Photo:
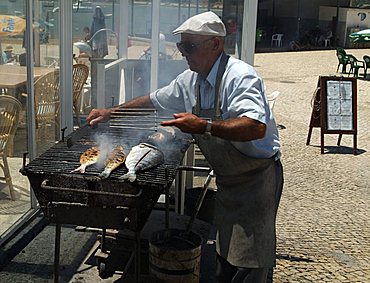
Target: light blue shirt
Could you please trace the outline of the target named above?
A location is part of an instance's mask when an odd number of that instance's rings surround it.
[[[280,143],[275,121],[266,96],[263,82],[256,72],[253,67],[240,60],[230,57],[224,73],[220,87],[220,94],[222,119],[226,120],[239,117],[246,117],[260,121],[266,125],[266,133],[264,138],[247,142],[231,142],[235,147],[244,154],[251,157],[260,158],[269,158],[277,154],[275,158],[279,158]],[[151,93],[150,98],[155,107],[161,115],[170,115],[174,113],[185,112],[191,112],[196,103],[196,87],[199,83],[200,91],[201,109],[207,109],[212,108],[214,104],[216,77],[218,68],[220,61],[219,57],[205,80],[198,74],[188,69],[179,75],[168,85]]]

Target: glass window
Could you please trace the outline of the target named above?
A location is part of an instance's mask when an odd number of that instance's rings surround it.
[[[27,57],[26,52],[28,48],[26,32],[26,9],[27,1],[8,1],[0,5],[0,23],[2,32],[0,36],[0,153],[0,162],[4,178],[0,180],[0,234],[2,238],[31,210],[32,199],[28,179],[19,172],[23,162],[23,154],[29,150],[28,145],[32,142],[36,145],[36,155],[40,154],[54,144],[60,137],[59,116],[60,101],[59,94],[59,50],[58,27],[58,1],[33,1],[32,21],[33,25],[33,54],[34,60],[33,64],[34,96],[29,95],[27,87]],[[32,124],[30,121],[34,121],[36,137],[34,141],[29,141],[29,131]],[[27,105],[32,100],[34,101],[35,107],[33,116],[29,113]]]

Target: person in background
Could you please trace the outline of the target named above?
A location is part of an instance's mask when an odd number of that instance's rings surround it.
[[[166,39],[165,35],[161,32],[160,31],[159,38],[159,58],[162,59],[166,59],[167,55],[166,48]]]
[[[165,59],[167,58],[166,43],[166,39],[165,35],[161,32],[160,31],[159,38],[159,59]],[[150,59],[151,59],[151,46],[150,46],[142,52],[141,57],[141,58]]]
[[[186,133],[192,134],[203,154],[216,174],[216,182],[217,188],[214,224],[217,230],[216,246],[217,256],[216,276],[217,282],[228,282],[259,283],[266,282],[268,271],[275,265],[276,239],[276,216],[283,186],[283,171],[280,159],[280,145],[277,127],[264,90],[264,83],[251,65],[227,55],[224,51],[225,26],[217,15],[212,12],[206,12],[191,17],[173,31],[174,35],[180,34],[182,40],[176,45],[189,64],[189,69],[177,76],[170,84],[147,95],[141,96],[110,109],[93,109],[87,117],[87,122],[92,126],[109,120],[111,113],[120,108],[155,108],[160,116],[173,115],[173,119],[161,122],[161,126],[174,126]]]
[[[325,44],[325,40],[329,40],[330,41],[333,36],[333,35],[330,24],[328,25],[327,25],[326,29],[320,36],[318,40],[318,45],[320,46],[324,46]]]
[[[13,46],[9,45],[7,45],[3,52],[2,56],[3,64],[5,64],[13,62],[15,59],[13,52]]]
[[[108,51],[107,32],[105,31],[99,31],[106,28],[105,19],[105,17],[102,8],[99,6],[97,6],[94,12],[93,19],[90,30],[90,38],[92,50],[92,57],[95,58],[104,58],[107,54],[108,56]]]
[[[83,28],[84,37],[84,41],[88,42],[86,41],[90,40],[91,37],[90,28],[86,26]]]

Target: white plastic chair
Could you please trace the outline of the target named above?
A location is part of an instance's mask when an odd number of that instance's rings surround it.
[[[280,95],[280,92],[279,91],[275,91],[269,94],[267,94],[267,97],[271,111],[273,111],[274,105],[278,96]]]
[[[270,108],[273,113],[273,109],[277,98],[280,94],[280,92],[279,91],[275,91],[270,94],[267,94],[267,97]],[[279,129],[283,129],[287,128],[285,126],[281,124],[277,124],[277,128]]]
[[[284,35],[285,34],[274,34],[272,35],[271,46],[275,46],[274,45],[278,47],[281,47],[282,45],[282,39]]]

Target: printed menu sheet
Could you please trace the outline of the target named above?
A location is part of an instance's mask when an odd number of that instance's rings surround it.
[[[353,105],[352,81],[333,81],[327,80],[327,124],[328,130],[353,130],[353,110],[352,103]]]

